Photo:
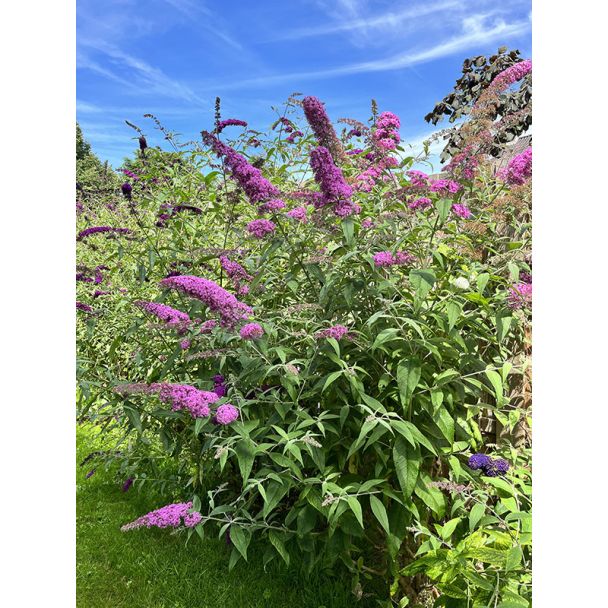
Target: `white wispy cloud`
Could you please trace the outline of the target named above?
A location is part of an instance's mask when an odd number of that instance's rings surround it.
[[[402,69],[474,48],[486,44],[497,41],[503,42],[510,38],[528,32],[531,24],[528,20],[509,23],[501,19],[489,23],[485,16],[472,16],[464,20],[462,24],[462,33],[436,45],[420,50],[411,50],[377,60],[355,63],[322,70],[302,72],[296,72],[235,81],[223,85],[215,84],[212,89],[236,89],[246,86],[264,85],[284,82],[320,79],[362,73],[389,71]]]
[[[435,3],[430,2],[410,7],[400,11],[393,11],[370,17],[359,17],[349,20],[341,19],[329,24],[293,29],[279,34],[272,40],[297,39],[334,34],[344,32],[367,32],[371,30],[384,29],[399,30],[407,22],[461,5],[461,0],[443,0]]]
[[[79,45],[86,48],[91,48],[105,55],[107,59],[122,70],[128,72],[129,78],[117,74],[113,71],[91,60],[84,54],[79,54],[78,67],[92,70],[131,89],[135,89],[141,92],[147,92],[187,101],[193,103],[208,105],[208,101],[200,97],[187,85],[170,77],[160,69],[151,65],[143,60],[125,52],[116,46],[101,41],[79,39]]]

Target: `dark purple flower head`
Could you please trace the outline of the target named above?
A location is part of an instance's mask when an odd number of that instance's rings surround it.
[[[491,465],[491,458],[485,454],[477,453],[469,457],[468,461],[468,465],[471,469],[476,470],[484,469]]]
[[[319,186],[323,196],[322,200],[319,205],[315,202],[316,206],[334,205],[334,213],[342,217],[349,215],[354,212],[352,201],[350,200],[353,190],[346,182],[341,171],[334,163],[330,153],[325,147],[320,146],[310,152],[310,162],[314,175],[315,179]]]
[[[242,120],[236,119],[225,119],[227,120],[220,121],[217,126],[216,131],[219,134],[225,127],[230,126],[238,126],[247,127],[248,123]]]
[[[212,376],[212,382],[213,380],[214,384],[223,384],[225,380],[225,378],[223,375],[219,374]]]
[[[76,301],[76,309],[85,312],[91,312],[93,311],[92,307],[88,305],[78,301]]]
[[[122,491],[124,492],[128,491],[133,483],[133,478],[128,478],[124,483],[122,486]]]
[[[132,192],[132,185],[128,182],[126,182],[121,185],[121,189],[122,193],[127,200],[131,200]]]
[[[343,161],[345,157],[343,148],[337,136],[333,126],[325,110],[323,103],[318,98],[311,96],[303,98],[302,104],[306,118],[310,125],[318,141],[318,143],[329,151],[335,162]]]
[[[81,241],[89,236],[99,233],[106,233],[129,234],[132,232],[130,229],[124,228],[117,228],[106,226],[95,226],[84,229],[77,234],[77,241]]]
[[[509,469],[510,465],[505,459],[492,459],[489,455],[478,453],[469,457],[468,464],[469,467],[474,470],[480,470],[485,475],[489,477],[494,477],[505,474]]]
[[[92,469],[86,474],[85,478],[87,479],[91,477],[96,471],[96,469]]]
[[[148,147],[147,142],[145,136],[141,135],[138,140],[139,142],[139,147],[141,151],[143,151]]]
[[[252,204],[265,201],[272,198],[277,198],[280,194],[279,190],[265,178],[260,170],[252,165],[241,155],[237,153],[234,149],[220,141],[217,137],[209,133],[203,132],[203,139],[206,144],[210,146],[217,155],[223,157],[225,164],[231,173],[232,178],[236,181],[243,190]]]

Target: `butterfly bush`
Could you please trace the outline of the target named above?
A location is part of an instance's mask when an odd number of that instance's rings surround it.
[[[103,238],[77,248],[78,413],[120,433],[122,450],[103,459],[120,467],[117,483],[162,495],[167,505],[124,525],[123,529],[174,528],[185,536],[210,529],[229,539],[226,558],[230,567],[243,568],[247,545],[260,544],[265,563],[274,560],[310,570],[326,567],[351,574],[372,603],[419,605],[425,588],[440,603],[481,605],[525,605],[529,587],[529,371],[532,283],[530,247],[531,153],[512,160],[498,176],[492,160],[468,143],[433,177],[423,171],[425,158],[401,155],[400,119],[374,102],[367,125],[346,117],[340,140],[320,99],[294,94],[267,133],[248,130],[244,120],[222,119],[220,104],[200,143],[183,144],[169,131],[173,151],[137,150],[107,195],[83,200],[85,211],[76,218],[79,242],[97,233],[133,234],[132,239]],[[122,196],[119,183],[127,178],[137,190],[137,210]],[[501,88],[526,71],[522,65],[497,81]],[[241,126],[230,146],[221,139],[228,126]],[[194,221],[173,221],[182,212]],[[144,312],[155,323],[141,323]]]

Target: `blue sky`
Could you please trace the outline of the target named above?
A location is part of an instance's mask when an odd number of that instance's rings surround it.
[[[163,145],[162,137],[142,114],[154,113],[167,129],[181,133],[183,141],[198,138],[200,130],[212,127],[215,95],[222,97],[223,117],[245,119],[251,128],[266,130],[276,117],[272,109],[295,91],[322,98],[332,119],[347,117],[368,120],[371,97],[377,99],[380,110],[391,110],[400,116],[402,139],[417,146],[434,131],[449,125],[440,122],[435,128],[422,119],[452,88],[459,75],[464,57],[492,53],[502,44],[521,50],[524,57],[531,57],[531,0],[402,0],[236,0],[77,0],[77,118],[94,151],[117,168],[136,146],[133,131],[125,125],[125,118],[143,127],[151,145]]]

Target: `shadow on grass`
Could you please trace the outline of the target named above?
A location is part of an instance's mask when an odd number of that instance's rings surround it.
[[[84,479],[88,468],[79,468],[77,474],[77,608],[344,608],[354,606],[364,607],[364,602],[357,602],[351,593],[349,580],[318,575],[307,578],[292,569],[286,572],[271,564],[265,573],[260,554],[252,550],[248,563],[239,563],[232,572],[228,571],[229,551],[224,542],[209,537],[203,541],[195,534],[185,546],[185,537],[166,530],[144,529],[121,533],[120,526],[161,505],[153,504],[133,488],[124,494],[114,478],[100,468],[90,479]],[[86,426],[77,429],[77,455],[79,463],[90,451],[104,448]]]

